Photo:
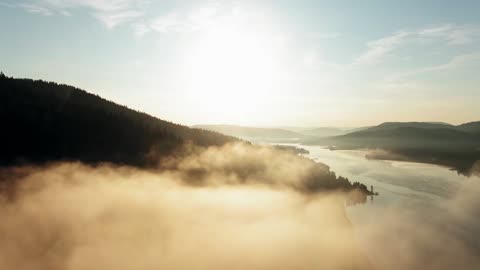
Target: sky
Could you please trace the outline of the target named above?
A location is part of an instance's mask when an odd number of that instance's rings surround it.
[[[199,124],[231,124],[261,126],[357,126],[372,125],[388,121],[440,121],[456,124],[480,120],[480,1],[381,1],[247,0],[243,1],[145,0],[0,0],[0,70],[8,76],[48,80],[73,85],[116,102],[170,121],[188,125]]]

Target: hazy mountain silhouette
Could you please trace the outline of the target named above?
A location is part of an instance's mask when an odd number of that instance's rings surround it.
[[[463,124],[460,125],[456,127],[458,129],[467,132],[471,133],[480,134],[480,121],[475,121],[477,122],[471,122]]]
[[[449,166],[464,174],[469,174],[472,167],[475,161],[480,159],[480,122],[476,122],[468,123],[456,126],[444,123],[414,122],[388,122],[367,129],[343,135],[320,139],[315,139],[305,140],[304,143],[308,144],[327,145],[339,149],[356,149],[360,148],[375,149],[381,149],[389,151],[391,155],[384,153],[380,155],[373,154],[369,156],[373,158],[390,159],[398,159],[439,164]]]
[[[281,142],[294,142],[305,137],[305,135],[292,131],[284,129],[278,128],[269,128],[249,127],[233,125],[195,125],[194,128],[213,131],[247,140],[256,141]]]
[[[198,145],[220,145],[237,139],[214,132],[190,128],[162,120],[117,104],[85,91],[71,86],[49,82],[26,79],[15,79],[0,75],[0,119],[2,127],[0,134],[0,148],[2,152],[0,156],[0,164],[13,164],[33,162],[41,162],[53,160],[80,160],[86,162],[100,162],[105,161],[132,165],[147,166],[151,155],[168,155],[178,146],[188,141]]]
[[[455,126],[447,123],[437,122],[386,122],[376,126],[370,127],[364,130],[380,130],[393,129],[405,127],[413,128],[432,129],[439,129],[450,128],[455,129]]]
[[[263,154],[259,146],[242,143],[236,138],[211,131],[187,127],[162,120],[117,104],[85,91],[71,86],[38,80],[9,78],[0,73],[0,120],[3,128],[0,134],[0,166],[25,165],[64,161],[78,161],[90,164],[96,164],[105,162],[124,165],[162,169],[157,162],[163,157],[177,157],[175,151],[187,143],[192,144],[206,151],[208,146],[225,146],[229,143],[241,144],[245,149],[245,156],[236,156],[230,157],[235,166],[227,166],[220,171],[230,175],[237,174],[239,179],[247,178],[265,167],[261,164],[252,164],[248,159],[254,160],[259,157],[246,152],[256,150]],[[337,177],[327,166],[296,155],[304,150],[292,147],[273,147],[269,150],[275,156],[290,155],[288,158],[310,166],[311,170],[302,173],[306,191],[315,191],[326,189],[360,190],[360,197],[354,201],[365,201],[369,192],[364,184],[351,182],[347,178]],[[297,135],[287,131],[254,129],[253,135]],[[207,168],[198,168],[186,173],[193,177],[201,178]],[[213,162],[207,164],[212,167],[219,166]]]
[[[339,136],[358,131],[364,130],[371,127],[359,127],[351,128],[331,127],[316,127],[318,128],[313,128],[301,131],[300,133],[301,133],[308,136],[323,137]]]
[[[320,128],[315,128],[307,130],[302,131],[301,133],[307,135],[322,137],[336,136],[341,135],[348,133],[348,132],[349,131],[338,128],[332,127],[318,127]]]
[[[214,131],[227,135],[232,136],[246,140],[253,141],[281,143],[293,143],[306,140],[314,140],[320,137],[328,137],[342,135],[352,132],[366,129],[367,127],[350,128],[328,127],[264,127],[236,126],[238,125],[196,125],[191,127],[207,130]]]

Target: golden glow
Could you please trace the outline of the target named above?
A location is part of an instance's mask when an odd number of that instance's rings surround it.
[[[227,113],[230,118],[240,119],[249,113],[255,113],[257,107],[267,99],[272,92],[274,75],[276,71],[276,60],[271,41],[267,40],[264,33],[261,35],[254,30],[234,23],[227,23],[213,27],[196,42],[187,59],[190,95],[196,102],[201,101],[205,109],[214,113],[218,112]]]

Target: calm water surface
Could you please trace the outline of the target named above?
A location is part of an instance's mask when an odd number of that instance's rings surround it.
[[[331,170],[337,174],[373,187],[380,195],[368,200],[366,204],[362,204],[347,208],[347,214],[354,226],[356,236],[367,254],[379,269],[440,268],[447,265],[469,269],[480,265],[480,179],[476,177],[465,177],[445,167],[435,165],[405,162],[374,160],[365,159],[365,151],[332,151],[320,146],[302,146],[310,152],[309,157],[330,166]],[[431,266],[439,260],[442,266]]]

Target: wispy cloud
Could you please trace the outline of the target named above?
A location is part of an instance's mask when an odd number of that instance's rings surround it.
[[[163,15],[158,16],[149,23],[148,26],[151,30],[163,33],[179,33],[200,31],[206,29],[220,20],[226,14],[230,14],[234,13],[235,7],[229,7],[223,4],[223,6],[216,2],[212,2],[206,5],[185,11],[175,10]]]
[[[385,82],[393,83],[407,79],[411,79],[411,77],[429,73],[434,72],[451,70],[464,67],[476,63],[480,63],[480,53],[470,53],[466,54],[463,54],[455,56],[444,63],[439,64],[425,67],[417,68],[396,74],[390,76],[385,79]]]
[[[418,31],[416,34],[419,38],[423,38],[438,39],[445,41],[448,45],[462,45],[470,43],[480,38],[480,28],[471,26],[460,26],[448,24],[442,26],[426,28]]]
[[[145,0],[26,0],[28,1],[9,2],[8,5],[25,9],[28,12],[40,14],[45,16],[58,15],[70,15],[72,10],[79,8],[84,8],[88,10],[94,18],[98,19],[101,22],[108,28],[112,28],[123,23],[130,22],[143,16],[144,12],[143,10],[146,2]]]
[[[213,1],[209,1],[204,4],[185,9],[173,9],[165,11],[161,14],[145,16],[149,7],[153,4],[147,0],[26,0],[15,2],[2,2],[1,5],[13,8],[21,8],[29,12],[46,16],[59,15],[71,15],[75,9],[85,9],[96,19],[110,29],[123,24],[130,24],[134,30],[135,35],[142,36],[150,32],[167,33],[178,33],[193,32],[206,29],[223,17],[227,15],[235,16],[241,14],[242,10],[235,4],[230,4]]]
[[[412,34],[410,32],[398,32],[390,36],[382,38],[377,40],[371,41],[367,43],[368,50],[366,52],[356,59],[356,63],[371,63],[394,50],[394,49],[402,44],[405,40],[407,38]]]
[[[0,6],[6,7],[9,8],[15,8],[16,6],[17,5],[7,2],[0,2]]]
[[[123,23],[132,21],[137,18],[141,16],[142,16],[142,12],[133,10],[123,10],[125,11],[105,12],[101,12],[94,14],[95,17],[103,23],[109,28],[113,28],[118,25]]]
[[[26,10],[31,13],[37,13],[45,16],[49,16],[53,15],[52,9],[51,11],[50,9],[34,4],[21,4],[20,7],[25,9]]]
[[[458,45],[466,45],[480,40],[480,30],[479,26],[461,25],[446,24],[438,26],[424,28],[412,31],[399,31],[393,34],[367,43],[367,50],[354,61],[355,64],[370,64],[378,62],[383,57],[393,52],[397,49],[409,43],[420,43],[422,42],[439,43],[443,45],[453,46]]]

